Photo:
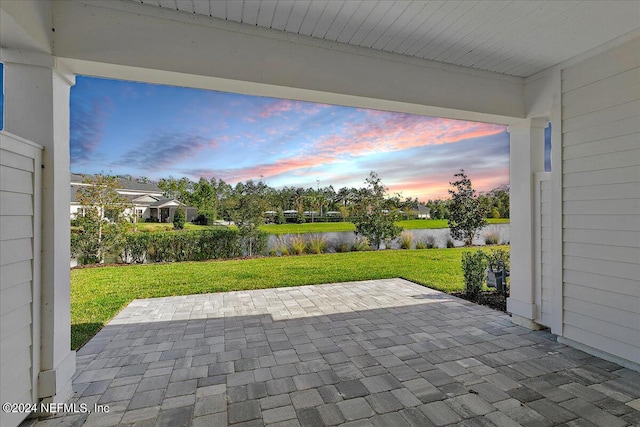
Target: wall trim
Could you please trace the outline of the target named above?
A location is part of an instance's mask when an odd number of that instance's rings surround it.
[[[640,365],[627,359],[622,358],[606,352],[578,342],[562,336],[557,336],[557,342],[577,349],[596,357],[603,359],[629,369],[640,372]]]

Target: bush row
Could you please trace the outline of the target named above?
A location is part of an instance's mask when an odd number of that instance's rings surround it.
[[[229,229],[216,229],[214,230],[201,230],[174,232],[136,233],[127,234],[120,252],[121,259],[126,263],[196,261],[214,259],[224,259],[240,257],[246,253],[246,242],[239,234],[237,230]],[[261,232],[253,242],[253,252],[262,254],[266,252],[268,235]]]

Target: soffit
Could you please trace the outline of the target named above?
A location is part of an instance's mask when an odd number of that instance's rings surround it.
[[[253,26],[258,26],[381,51],[520,77],[527,77],[639,28],[640,24],[640,1],[489,1],[331,0],[129,0],[134,2],[186,13],[203,15]]]

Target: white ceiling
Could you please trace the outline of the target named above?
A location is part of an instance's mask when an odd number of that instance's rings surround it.
[[[640,1],[482,1],[344,0],[130,0],[135,2],[223,19],[253,26],[257,26],[414,57],[522,77],[527,77],[622,35],[640,28]]]

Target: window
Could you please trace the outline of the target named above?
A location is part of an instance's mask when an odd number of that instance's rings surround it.
[[[551,162],[551,132],[552,128],[551,123],[547,127],[544,131],[544,139],[545,137],[544,146],[544,172],[551,172],[552,163]]]

